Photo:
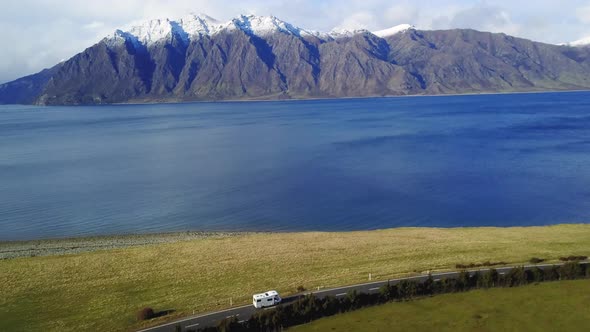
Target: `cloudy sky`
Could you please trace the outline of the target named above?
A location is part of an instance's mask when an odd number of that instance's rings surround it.
[[[336,27],[381,29],[404,23],[414,24],[420,29],[472,28],[480,30],[499,32],[550,43],[559,43],[577,40],[590,35],[590,0],[543,0],[529,1],[509,0],[479,1],[453,0],[424,1],[366,0],[243,0],[239,1],[221,0],[112,0],[90,1],[68,0],[18,0],[0,2],[0,37],[4,44],[0,49],[0,83],[39,71],[73,55],[98,41],[118,27],[126,26],[131,22],[153,18],[175,18],[191,12],[208,14],[220,20],[228,20],[240,14],[274,15],[295,25],[313,30],[328,31]]]

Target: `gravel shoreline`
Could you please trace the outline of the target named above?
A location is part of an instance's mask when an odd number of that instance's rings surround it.
[[[196,232],[189,232],[167,233],[156,234],[103,236],[79,238],[38,240],[11,242],[0,242],[0,260],[11,259],[25,257],[48,256],[74,254],[103,250],[117,249],[131,247],[195,240],[209,238],[223,238],[241,236],[256,233],[252,232]]]

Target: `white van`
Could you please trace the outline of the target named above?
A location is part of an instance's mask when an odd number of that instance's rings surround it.
[[[253,295],[253,304],[255,308],[259,308],[270,307],[279,304],[282,300],[277,291],[269,291],[265,293],[257,294]]]

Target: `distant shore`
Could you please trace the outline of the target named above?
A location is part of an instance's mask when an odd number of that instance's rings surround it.
[[[542,89],[538,90],[506,91],[485,91],[457,93],[425,94],[376,95],[360,96],[346,96],[342,97],[324,96],[320,97],[296,96],[282,97],[278,95],[248,98],[230,99],[198,99],[194,100],[186,99],[170,99],[156,100],[152,99],[140,100],[131,100],[123,102],[108,104],[90,104],[68,105],[48,105],[51,106],[97,106],[120,105],[130,105],[135,106],[150,105],[187,104],[216,103],[240,103],[263,102],[279,102],[302,101],[320,101],[343,100],[385,99],[413,97],[449,97],[472,96],[505,95],[540,94],[573,93],[590,92],[590,89],[545,90]]]
[[[102,236],[75,238],[57,239],[0,242],[0,259],[10,259],[24,257],[49,256],[58,255],[75,254],[100,250],[120,249],[124,248],[149,245],[171,243],[209,238],[225,238],[253,234],[257,234],[262,232],[211,232],[189,231],[190,232],[162,233],[138,235],[124,235]]]

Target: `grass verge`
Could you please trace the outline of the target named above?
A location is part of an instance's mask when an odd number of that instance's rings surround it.
[[[431,270],[453,270],[457,264],[476,264],[501,261],[511,264],[527,263],[534,256],[552,262],[563,256],[589,254],[590,225],[561,225],[547,227],[515,228],[468,228],[454,229],[408,228],[366,232],[325,233],[252,234],[227,238],[212,238],[93,252],[73,255],[21,258],[0,261],[0,330],[15,331],[31,331],[129,330],[175,317],[228,307],[231,299],[234,305],[248,303],[252,293],[276,288],[284,295],[292,293],[301,285],[308,289],[343,285],[366,281],[370,272],[374,281]],[[142,307],[151,307],[157,310],[174,310],[173,314],[145,323],[138,323],[134,317]]]

